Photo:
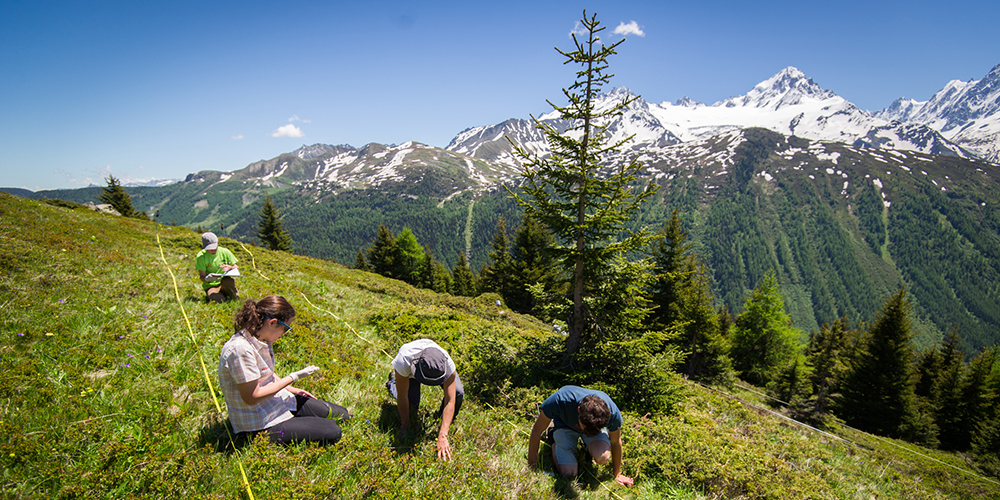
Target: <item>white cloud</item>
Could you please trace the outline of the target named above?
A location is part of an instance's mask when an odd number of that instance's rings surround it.
[[[303,131],[291,123],[280,127],[272,133],[272,137],[292,137],[294,138],[303,137],[304,135]]]
[[[588,33],[586,29],[580,21],[577,21],[574,27],[569,34],[570,36],[574,35],[581,36],[585,35]]]
[[[644,31],[640,28],[636,21],[632,20],[627,24],[623,22],[618,25],[615,29],[613,33],[619,35],[625,36],[630,35],[635,35],[640,37],[644,37],[645,35]]]
[[[230,137],[232,138],[230,139],[236,140],[240,140],[244,139],[244,136],[242,134],[238,134]]]
[[[291,123],[296,121],[300,121],[304,123],[311,123],[311,120],[305,119],[301,119],[296,115],[294,115],[287,120]]]

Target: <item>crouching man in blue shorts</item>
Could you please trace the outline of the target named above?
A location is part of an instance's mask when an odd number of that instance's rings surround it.
[[[541,438],[551,423],[553,424],[552,439],[553,459],[559,474],[565,476],[577,476],[578,466],[575,452],[578,441],[582,439],[589,453],[599,465],[611,461],[616,482],[629,487],[634,484],[633,479],[621,474],[622,457],[623,451],[620,432],[623,417],[616,405],[605,392],[574,386],[564,386],[544,401],[529,438],[528,465],[531,469],[537,468],[537,456]]]

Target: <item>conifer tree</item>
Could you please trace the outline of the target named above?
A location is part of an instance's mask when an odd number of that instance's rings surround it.
[[[363,250],[359,250],[356,256],[354,265],[354,269],[370,272],[373,270],[367,261]]]
[[[292,240],[287,231],[283,229],[282,215],[272,202],[270,195],[266,195],[259,213],[259,220],[257,226],[257,237],[261,241],[263,246],[271,250],[286,251],[291,251],[292,244]]]
[[[659,232],[659,238],[653,242],[652,256],[654,261],[656,277],[651,290],[651,301],[656,307],[651,316],[652,320],[662,325],[671,325],[677,316],[678,298],[678,290],[686,277],[682,269],[685,265],[685,257],[692,246],[687,240],[687,234],[682,227],[678,211],[674,208],[670,219]]]
[[[972,449],[980,463],[984,463],[994,476],[1000,476],[1000,410],[996,407],[1000,400],[1000,347],[993,346],[974,358],[966,395],[962,399],[970,409],[969,416],[965,423],[971,435]]]
[[[563,133],[533,117],[535,125],[545,136],[549,146],[549,156],[541,156],[514,144],[516,155],[522,159],[525,184],[520,191],[511,193],[526,215],[539,221],[551,231],[559,243],[552,252],[571,278],[572,301],[566,350],[567,356],[576,353],[586,341],[591,347],[608,333],[598,321],[605,313],[592,309],[595,304],[611,304],[595,295],[601,290],[619,290],[610,281],[635,275],[620,257],[633,254],[645,248],[651,236],[644,230],[634,232],[628,231],[628,224],[637,213],[642,202],[656,190],[651,182],[644,191],[635,192],[632,185],[641,166],[636,160],[607,169],[604,164],[610,156],[620,151],[621,146],[631,140],[631,136],[617,143],[608,143],[607,128],[612,118],[621,114],[635,99],[628,97],[602,110],[596,108],[597,97],[613,75],[607,72],[608,60],[622,41],[606,45],[598,36],[604,29],[594,15],[588,18],[584,11],[582,38],[573,33],[574,50],[567,52],[557,49],[565,58],[565,63],[578,65],[577,80],[562,92],[569,102],[565,107],[548,102],[570,128]]]
[[[683,373],[693,379],[716,383],[729,384],[735,377],[731,358],[729,356],[730,347],[719,324],[719,316],[713,308],[714,298],[711,293],[709,272],[703,262],[693,255],[686,255],[683,260],[683,267],[677,270],[685,277],[677,284],[675,302],[670,306],[674,313],[669,326],[679,331],[679,335],[673,342],[684,354],[682,369]]]
[[[963,436],[962,422],[965,410],[962,406],[963,386],[966,377],[964,361],[965,355],[960,346],[960,340],[957,331],[953,330],[942,340],[941,351],[941,370],[933,400],[932,410],[938,430],[938,439],[942,448],[947,449],[960,449],[968,445],[968,436]]]
[[[831,324],[824,323],[818,332],[813,332],[810,337],[807,349],[807,363],[812,369],[811,378],[813,397],[810,399],[807,418],[814,423],[823,423],[829,412],[831,398],[838,392],[840,381],[844,375],[847,365],[845,355],[847,338],[852,334],[846,317],[842,317]]]
[[[786,313],[775,272],[772,270],[767,273],[744,303],[744,311],[736,318],[731,345],[731,355],[736,369],[746,381],[755,384],[766,385],[778,370],[788,365],[798,351],[798,334],[792,325],[790,316]]]
[[[917,397],[925,403],[928,407],[932,406],[938,391],[938,387],[941,377],[941,361],[940,346],[933,346],[915,354],[915,381],[914,392]]]
[[[453,281],[453,294],[457,296],[475,296],[477,288],[475,277],[468,265],[465,253],[459,253],[458,261],[453,270],[452,283]]]
[[[807,411],[807,401],[812,393],[812,385],[810,380],[813,374],[813,369],[806,364],[805,356],[797,353],[786,366],[780,369],[777,375],[768,386],[768,392],[775,398],[788,404],[789,409],[797,415]]]
[[[396,254],[394,260],[394,266],[393,277],[404,281],[410,284],[419,286],[420,282],[420,273],[421,269],[424,264],[424,254],[423,249],[410,229],[405,226],[403,230],[396,239]]]
[[[137,214],[133,207],[131,200],[131,196],[126,193],[119,180],[110,174],[107,179],[107,186],[102,188],[99,198],[101,202],[111,205],[122,217],[135,217]]]
[[[418,274],[419,278],[417,285],[422,288],[434,290],[435,276],[435,260],[429,246],[424,246],[424,253]]]
[[[368,252],[368,256],[371,267],[374,272],[383,276],[393,278],[398,278],[394,273],[396,266],[395,262],[397,254],[396,243],[396,238],[388,228],[384,225],[380,224],[374,241],[371,248]]]
[[[515,265],[510,253],[510,240],[505,219],[501,217],[497,222],[488,262],[480,272],[479,283],[480,293],[493,292],[499,294],[508,305],[518,291],[518,287],[524,285],[518,282]]]
[[[842,388],[837,414],[850,425],[872,433],[917,440],[925,429],[920,429],[911,374],[914,352],[911,342],[913,332],[910,314],[912,306],[903,287],[887,299],[876,320],[863,335],[854,356],[850,361]]]
[[[439,293],[449,293],[452,285],[450,273],[446,270],[441,262],[434,258],[433,254],[429,246],[425,246],[423,258],[420,264],[419,277],[419,287],[429,289]]]
[[[962,383],[961,393],[959,405],[960,411],[960,417],[951,436],[953,440],[951,444],[954,449],[966,450],[971,448],[977,435],[995,415],[994,407],[998,394],[991,393],[989,384],[991,372],[996,361],[996,348],[985,351],[973,358],[966,372],[966,376]],[[996,375],[1000,378],[1000,366]],[[996,450],[1000,454],[1000,446]]]
[[[547,228],[531,217],[524,217],[521,224],[515,232],[510,253],[514,267],[517,284],[511,289],[511,297],[504,300],[512,310],[523,313],[532,313],[544,320],[541,309],[536,307],[537,301],[533,289],[545,297],[556,292],[560,279],[558,268],[555,264],[551,250],[555,243],[555,238]]]

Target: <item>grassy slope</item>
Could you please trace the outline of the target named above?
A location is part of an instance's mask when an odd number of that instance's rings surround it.
[[[691,385],[674,415],[626,415],[625,473],[638,479],[630,491],[613,485],[608,467],[587,467],[575,483],[525,469],[527,430],[549,388],[482,388],[475,345],[498,341],[515,351],[527,338],[549,334],[531,318],[499,314],[488,297],[472,300],[442,296],[310,258],[278,254],[224,240],[241,261],[244,277],[238,281],[244,298],[281,293],[298,307],[295,331],[277,344],[280,374],[313,363],[323,370],[299,385],[322,397],[349,407],[357,415],[345,428],[345,439],[336,446],[276,448],[257,441],[233,452],[198,361],[203,358],[214,386],[218,349],[229,336],[235,304],[205,305],[192,264],[200,239],[188,230],[57,207],[0,194],[0,430],[0,462],[3,468],[2,498],[246,498],[239,467],[242,462],[256,498],[732,498],[963,498],[1000,495],[1000,486],[907,453],[862,434],[848,437],[860,445],[849,445],[788,423],[706,389]],[[434,451],[435,424],[426,407],[420,411],[426,426],[409,435],[396,434],[397,415],[382,387],[390,355],[402,340],[424,335],[436,338],[454,353],[470,395],[450,434],[456,460],[438,463]],[[167,268],[177,276],[180,298],[195,335],[192,341]],[[945,462],[966,468],[959,456],[922,450]]]

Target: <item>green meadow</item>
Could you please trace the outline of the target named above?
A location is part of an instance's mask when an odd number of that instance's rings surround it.
[[[622,433],[625,445],[623,473],[636,479],[633,489],[616,485],[609,467],[585,463],[577,479],[554,478],[546,445],[541,452],[542,471],[526,468],[528,432],[541,402],[557,387],[511,368],[539,346],[558,346],[561,339],[547,324],[496,307],[496,295],[467,298],[439,294],[314,258],[273,252],[225,238],[220,241],[240,259],[239,289],[244,299],[279,293],[298,309],[293,331],[275,344],[279,375],[315,363],[322,371],[296,384],[322,398],[348,407],[355,417],[344,426],[344,439],[336,445],[275,447],[262,440],[232,443],[215,373],[220,347],[231,336],[237,303],[206,304],[193,263],[201,238],[189,229],[99,214],[65,203],[31,201],[0,193],[0,462],[2,466],[2,498],[248,498],[273,499],[332,498],[632,498],[1000,498],[1000,481],[978,475],[961,456],[857,432],[834,424],[827,435],[772,414],[755,390],[702,387],[677,378],[677,402],[668,413],[626,413]],[[401,343],[420,337],[432,338],[453,354],[466,387],[466,401],[449,434],[455,459],[447,463],[436,459],[436,402],[421,406],[420,426],[403,435],[398,429],[398,415],[383,386],[392,356]],[[433,388],[425,393],[425,401],[438,398]]]

